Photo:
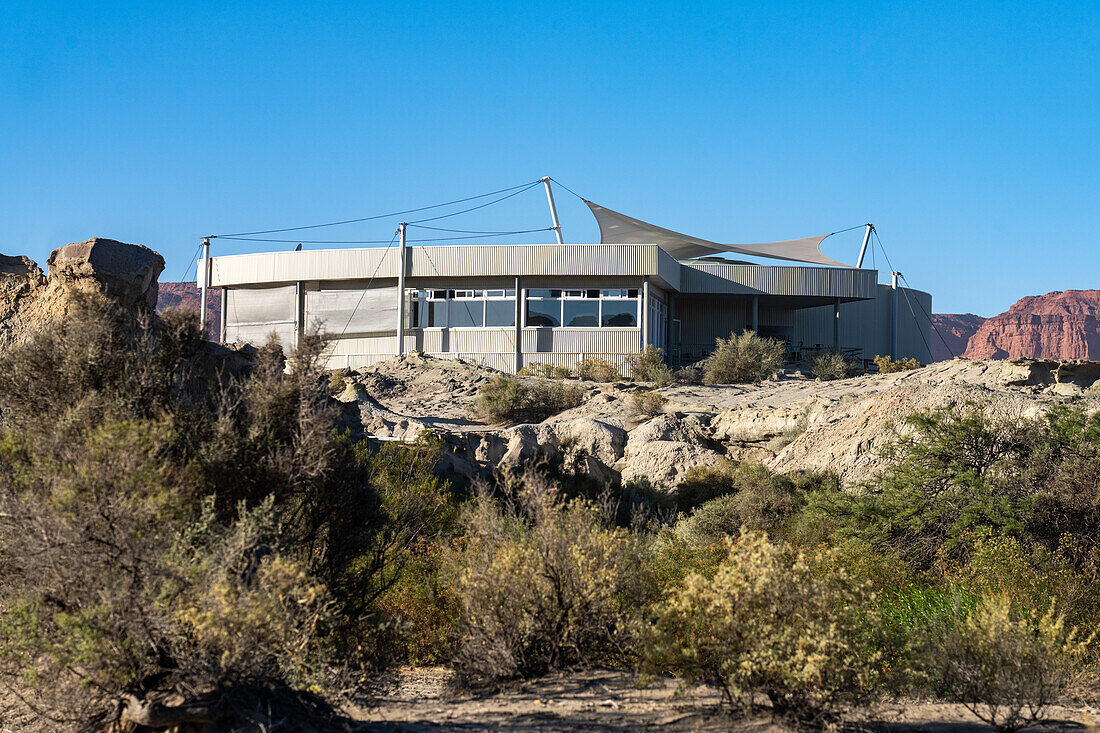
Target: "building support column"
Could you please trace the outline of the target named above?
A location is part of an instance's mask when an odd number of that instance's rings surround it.
[[[642,286],[641,319],[641,348],[643,351],[649,342],[649,318],[650,296],[650,281],[649,276],[644,276]]]
[[[523,367],[522,344],[523,305],[525,301],[524,292],[522,286],[522,278],[516,275],[515,282],[514,336],[514,370],[517,374]]]
[[[753,295],[751,301],[751,329],[755,334],[759,335],[759,296]]]
[[[405,351],[404,337],[405,331],[405,299],[406,251],[406,223],[401,223],[398,228],[400,240],[398,255],[397,290],[397,315],[396,334],[397,338],[396,351],[396,356],[403,356]]]
[[[663,345],[666,363],[668,363],[671,354],[672,338],[672,318],[673,304],[675,296],[671,290],[666,292],[665,329],[665,337]]]
[[[891,359],[898,360],[898,333],[899,311],[898,288],[898,278],[901,272],[891,272],[892,277],[891,338]]]
[[[296,281],[295,286],[295,348],[300,346],[304,333],[305,325],[304,321],[305,315],[305,289],[303,281]]]
[[[834,298],[834,305],[833,332],[833,350],[840,353],[840,298]]]
[[[220,316],[219,339],[219,343],[225,343],[227,332],[227,315],[228,311],[227,304],[229,288],[221,288]]]

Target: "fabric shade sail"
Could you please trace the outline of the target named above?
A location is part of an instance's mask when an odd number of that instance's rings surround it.
[[[723,244],[693,237],[650,224],[586,200],[600,228],[602,244],[657,244],[678,259],[687,259],[726,252],[830,266],[852,267],[825,256],[820,249],[820,243],[831,234],[776,242],[752,244]]]

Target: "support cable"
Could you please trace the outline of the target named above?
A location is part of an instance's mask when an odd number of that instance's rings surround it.
[[[381,266],[385,260],[385,254],[392,246],[398,235],[396,231],[387,245],[383,250],[382,254],[379,258],[378,264],[365,286],[357,303],[340,333],[337,339],[342,338],[350,326],[355,315],[362,303],[367,293]],[[399,297],[403,298],[405,293],[399,293]]]
[[[210,238],[227,238],[305,230],[356,223],[392,217],[434,209],[492,196],[521,188],[525,190],[541,183],[540,179],[532,183],[526,183],[486,193],[437,204],[400,211],[366,217],[312,225],[216,235],[210,235]]]
[[[541,179],[519,190],[489,202],[455,212],[407,222],[409,224],[415,224],[428,221],[432,221],[457,216],[490,206],[523,193],[541,184]]]
[[[878,245],[882,250],[887,263],[892,272],[897,272],[892,264],[877,232],[877,228],[873,228],[872,233]],[[919,323],[907,292],[908,287],[902,287],[902,293],[915,323]],[[918,300],[918,304],[928,317],[931,329],[935,330],[940,339],[948,349],[951,354],[954,359],[954,353],[946,343],[942,336],[936,328],[929,314],[923,309]],[[922,330],[918,328],[918,332],[928,351],[930,360],[932,357],[932,350],[930,344],[924,336]],[[908,285],[908,281],[899,272],[899,278]]]
[[[386,244],[388,240],[323,240],[277,239],[242,237],[219,237],[219,239],[231,241],[247,241],[273,243],[299,243],[322,244]],[[477,234],[466,236],[444,237],[407,240],[408,243],[430,242],[464,240],[498,236],[505,236],[550,230],[552,228],[541,228],[526,230],[504,231],[489,234]],[[410,222],[409,226],[413,226]]]

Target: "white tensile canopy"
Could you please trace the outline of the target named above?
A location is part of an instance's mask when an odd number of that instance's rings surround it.
[[[752,244],[723,244],[689,236],[647,223],[585,200],[597,221],[601,235],[601,244],[657,244],[677,259],[686,259],[728,252],[777,259],[840,267],[852,267],[825,256],[820,249],[820,244],[829,234],[776,242]]]

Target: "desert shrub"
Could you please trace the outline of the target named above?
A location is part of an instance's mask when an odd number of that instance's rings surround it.
[[[524,365],[522,369],[518,372],[519,376],[528,376],[549,379],[558,377],[556,370],[559,368],[549,363],[533,362]],[[571,373],[567,368],[567,373],[562,378],[568,378]]]
[[[630,406],[633,411],[641,415],[652,417],[662,414],[667,401],[666,398],[657,392],[648,390],[638,390],[631,394],[630,401]]]
[[[959,613],[956,621],[928,646],[923,662],[928,672],[938,684],[943,695],[962,704],[976,716],[999,731],[1015,731],[1042,721],[1051,705],[1061,701],[1081,677],[1092,638],[1081,638],[1053,608],[1042,614],[1017,608],[1004,596],[984,597],[972,611]]]
[[[642,351],[626,356],[626,362],[632,379],[638,381],[653,382],[659,387],[668,386],[673,380],[673,373],[665,363],[663,350],[648,344]]]
[[[0,355],[0,606],[12,625],[0,632],[0,682],[32,691],[35,714],[51,727],[111,728],[174,694],[192,713],[201,708],[221,727],[264,727],[259,711],[295,708],[294,715],[321,715],[325,704],[303,693],[304,687],[331,691],[343,686],[341,669],[373,663],[358,642],[371,632],[374,601],[397,577],[409,544],[435,528],[445,505],[444,487],[432,474],[439,447],[428,445],[375,452],[336,432],[340,422],[321,365],[325,339],[308,332],[289,361],[276,343],[259,351],[250,366],[233,374],[226,363],[205,352],[193,317],[137,318],[95,298],[77,302],[68,315]],[[302,726],[326,729],[320,717]]]
[[[513,481],[505,499],[496,501],[483,492],[464,517],[466,536],[448,558],[455,590],[462,606],[462,639],[454,663],[463,684],[479,688],[509,678],[529,678],[575,665],[605,661],[619,654],[628,630],[627,599],[635,593],[641,570],[630,533],[611,527],[597,507],[581,499],[562,501],[555,488],[539,475],[529,474]]]
[[[584,381],[605,382],[614,382],[620,379],[618,367],[611,362],[600,357],[586,357],[575,365],[573,371],[577,378]]]
[[[526,384],[517,378],[506,375],[497,375],[481,387],[476,403],[476,407],[481,416],[493,422],[539,422],[559,412],[579,405],[583,399],[583,389],[577,386],[545,381]]]
[[[647,660],[654,669],[670,671],[689,680],[708,683],[723,691],[730,703],[742,709],[752,709],[758,696],[767,697],[775,718],[798,727],[817,728],[836,721],[846,710],[868,701],[878,677],[878,656],[867,644],[865,629],[874,624],[871,592],[867,584],[853,579],[839,564],[820,561],[831,551],[813,554],[770,542],[763,533],[750,532],[729,543],[727,556],[711,579],[694,572],[657,607],[646,645]]]
[[[785,347],[782,341],[757,336],[753,331],[745,331],[740,334],[731,335],[728,339],[717,339],[714,352],[706,361],[705,366],[704,381],[709,384],[726,384],[763,381],[774,377],[776,372],[782,367],[785,355]]]
[[[848,376],[852,370],[852,364],[841,353],[834,351],[823,351],[811,357],[810,363],[812,375],[820,380],[827,381],[842,379]]]
[[[895,360],[889,355],[876,355],[874,362],[878,368],[878,372],[882,374],[893,373],[912,370],[925,366],[914,358],[907,357]]]

